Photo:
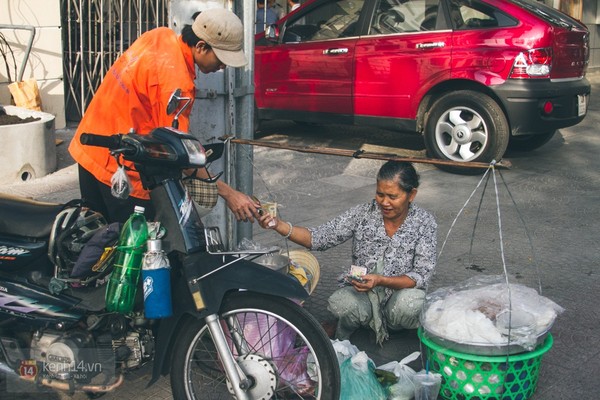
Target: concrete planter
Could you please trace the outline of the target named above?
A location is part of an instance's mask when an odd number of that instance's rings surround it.
[[[55,135],[55,116],[51,114],[13,106],[5,106],[6,114],[24,118],[31,117],[40,118],[40,120],[21,124],[9,125],[0,125],[0,139],[2,144],[0,148],[0,183],[7,183],[19,182],[41,177],[55,171],[57,165]]]

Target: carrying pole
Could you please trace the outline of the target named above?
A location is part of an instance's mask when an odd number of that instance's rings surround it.
[[[481,162],[462,162],[422,157],[410,157],[400,156],[390,153],[383,153],[360,150],[352,150],[314,146],[297,146],[269,141],[241,139],[235,138],[230,141],[236,144],[258,146],[289,150],[307,153],[314,153],[348,157],[392,161],[398,161],[416,163],[421,163],[469,168],[489,168],[490,164]],[[513,165],[507,160],[502,160],[494,164],[496,168],[510,169]]]

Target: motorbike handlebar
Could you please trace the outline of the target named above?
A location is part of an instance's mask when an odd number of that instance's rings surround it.
[[[90,133],[81,133],[80,140],[81,144],[86,145],[99,147],[103,147],[112,150],[117,149],[121,147],[121,135],[119,134],[108,136],[101,135]]]

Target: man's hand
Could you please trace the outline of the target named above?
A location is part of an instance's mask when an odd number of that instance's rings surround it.
[[[226,202],[228,207],[232,212],[238,221],[244,221],[253,223],[255,219],[259,217],[258,210],[260,208],[260,204],[252,200],[249,196],[234,189],[222,181],[218,181],[217,184],[219,194]]]
[[[255,218],[259,217],[258,211],[257,211],[260,206],[253,201],[250,197],[238,191],[234,191],[236,192],[231,195],[226,200],[228,206],[235,216],[238,221],[242,221],[249,222],[253,223]]]

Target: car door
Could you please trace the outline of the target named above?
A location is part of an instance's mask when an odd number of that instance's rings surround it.
[[[257,48],[255,62],[258,73],[255,80],[257,105],[259,109],[284,110],[291,110],[301,113],[352,114],[352,89],[354,48],[357,38],[355,31],[364,0],[326,0],[314,3],[300,10],[288,19],[282,28],[282,36],[279,44]]]
[[[355,119],[360,123],[362,119],[372,119],[375,115],[379,120],[379,125],[390,125],[395,128],[414,130],[418,106],[423,96],[433,85],[450,77],[452,32],[447,21],[447,17],[439,0],[410,0],[401,2],[393,0],[379,0],[375,6],[368,33],[358,41],[355,50]]]

